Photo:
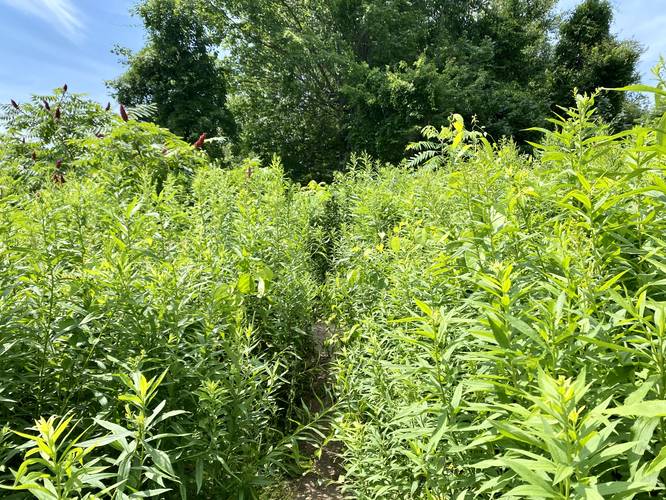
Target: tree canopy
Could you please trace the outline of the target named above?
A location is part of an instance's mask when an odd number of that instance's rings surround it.
[[[147,45],[135,54],[123,49],[118,49],[118,53],[124,57],[129,68],[124,75],[109,83],[121,103],[132,105],[154,103],[157,108],[156,122],[188,140],[195,139],[202,131],[211,135],[222,134],[230,136],[235,135],[235,122],[226,107],[227,86],[225,69],[215,50],[214,40],[190,2],[183,2],[176,0],[146,0],[135,9],[145,25],[147,36]]]
[[[444,125],[455,112],[496,140],[508,135],[521,143],[534,137],[524,129],[543,122],[555,104],[569,104],[573,87],[589,92],[600,86],[622,86],[634,82],[639,51],[636,43],[617,40],[610,32],[612,9],[606,0],[586,0],[560,24],[554,9],[556,0],[200,0],[191,3],[174,0],[145,0],[138,9],[148,31],[148,46],[128,57],[129,71],[113,83],[120,99],[132,104],[153,100],[159,106],[159,123],[188,138],[217,127],[230,136],[238,124],[237,150],[266,157],[276,153],[282,157],[287,172],[297,179],[329,178],[332,171],[343,168],[352,152],[365,151],[381,161],[397,162],[404,158],[405,145],[418,138],[423,125]],[[623,109],[623,93],[600,100],[604,117],[610,121]],[[214,48],[222,47],[218,58]]]
[[[290,170],[311,172],[316,166],[327,170],[343,166],[352,151],[364,150],[383,160],[398,161],[403,157],[405,144],[417,137],[423,124],[445,122],[453,111],[471,119],[474,115],[492,136],[514,135],[547,112],[548,106],[543,82],[549,54],[547,34],[554,24],[553,0],[438,1],[370,0],[301,1],[241,0],[232,2],[211,0],[203,3],[212,23],[229,43],[235,94],[231,107],[242,128],[242,141],[260,152],[279,152]]]
[[[636,42],[627,40],[621,42],[610,32],[613,15],[612,6],[608,0],[584,0],[562,24],[560,28],[560,37],[555,50],[553,93],[553,101],[561,106],[573,105],[573,96],[570,90],[575,87],[581,92],[591,92],[600,86],[613,87],[620,87],[637,80],[636,65],[640,55],[640,48]],[[599,102],[600,111],[604,118],[610,121],[620,113],[626,96],[621,93],[607,93]]]

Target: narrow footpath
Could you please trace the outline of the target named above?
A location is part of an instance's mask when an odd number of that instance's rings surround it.
[[[345,498],[340,490],[340,486],[337,482],[343,470],[340,458],[341,444],[336,442],[328,442],[321,451],[321,456],[315,460],[313,468],[300,478],[291,481],[288,486],[288,490],[291,500],[341,500]],[[330,397],[326,388],[330,381],[330,373],[329,369],[332,361],[332,353],[327,349],[326,341],[331,335],[330,327],[322,322],[317,322],[313,328],[313,339],[316,352],[322,369],[320,375],[313,386],[312,396],[305,402],[312,413],[320,413],[326,406],[331,404]]]

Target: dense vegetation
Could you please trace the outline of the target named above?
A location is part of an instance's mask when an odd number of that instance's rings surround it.
[[[178,0],[143,0],[138,10],[149,34],[146,47],[128,58],[129,71],[111,84],[120,102],[133,104],[153,102],[160,108],[157,123],[192,140],[197,133],[224,137],[240,155],[259,155],[265,161],[279,153],[289,177],[306,182],[313,179],[330,181],[334,171],[344,169],[352,153],[365,151],[380,161],[397,162],[404,158],[404,145],[417,139],[423,125],[445,126],[450,115],[457,112],[470,124],[473,119],[495,140],[512,136],[522,148],[538,136],[523,129],[542,125],[556,105],[572,105],[571,89],[591,93],[598,87],[621,87],[636,81],[640,48],[635,42],[618,40],[611,32],[612,10],[609,0],[585,0],[562,20],[555,12],[556,0],[201,0],[185,2]],[[637,109],[622,93],[599,96],[598,105],[603,118],[618,129],[632,125]],[[222,46],[221,61],[212,56]]]
[[[634,85],[640,47],[611,34],[612,9],[608,0],[585,0],[563,19],[554,14],[554,0],[141,0],[135,8],[147,31],[146,46],[135,54],[118,47],[128,71],[109,84],[121,104],[101,106],[67,88],[0,106],[0,497],[9,499],[292,498],[296,482],[325,454],[340,454],[337,491],[346,498],[457,500],[477,498],[638,499],[663,497],[666,486],[666,91],[664,60],[656,67],[657,88]],[[643,110],[626,91],[651,92],[655,106]]]
[[[245,498],[274,496],[280,483],[308,467],[313,449],[333,439],[343,445],[342,491],[355,498],[638,498],[662,494],[666,461],[666,321],[665,200],[666,117],[612,136],[595,111],[595,96],[577,96],[575,106],[554,119],[530,157],[509,141],[492,145],[481,132],[466,130],[463,116],[453,114],[447,127],[423,129],[424,140],[410,145],[412,161],[398,166],[382,165],[366,155],[355,156],[331,184],[298,185],[287,179],[278,158],[265,165],[254,159],[225,170],[201,150],[154,124],[136,121],[151,108],[121,109],[121,117],[62,88],[53,95],[4,106],[0,148],[0,360],[0,484],[8,498]],[[328,397],[314,381],[322,377],[312,330],[326,322],[334,357]],[[330,407],[316,412],[307,400],[330,399]],[[656,87],[658,111],[666,92]]]
[[[294,196],[298,189],[284,182],[278,165],[255,171],[249,179],[242,168],[228,173],[208,164],[205,155],[158,126],[118,118],[94,105],[87,107],[95,119],[82,114],[80,128],[97,121],[106,125],[89,136],[60,142],[60,130],[73,126],[64,118],[74,111],[62,105],[62,118],[43,117],[57,131],[46,138],[36,135],[42,127],[32,128],[39,116],[23,121],[31,111],[29,104],[9,109],[9,127],[1,148],[1,310],[2,366],[0,373],[1,419],[15,430],[22,430],[38,417],[59,414],[63,420],[46,420],[39,429],[54,455],[41,457],[54,466],[51,477],[33,475],[48,464],[30,459],[20,483],[40,483],[30,490],[47,498],[74,498],[87,488],[101,489],[101,481],[122,482],[111,492],[119,498],[141,491],[157,495],[166,488],[188,491],[192,497],[200,488],[213,498],[257,489],[289,455],[300,386],[308,381],[308,332],[317,285],[309,273],[309,250],[298,237],[310,213],[308,197]],[[115,449],[65,449],[94,419],[95,428],[84,431],[87,439],[105,432],[115,437]],[[14,467],[16,441],[5,428],[0,446],[3,464]],[[57,428],[67,415],[85,419],[77,427]],[[52,153],[65,148],[71,153],[63,160],[52,160]],[[113,440],[105,437],[89,445],[97,448]]]

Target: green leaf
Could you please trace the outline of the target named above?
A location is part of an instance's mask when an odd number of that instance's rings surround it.
[[[656,87],[654,87],[642,84],[637,84],[616,88],[605,88],[605,90],[623,91],[630,92],[646,92],[655,94],[663,96],[666,96],[666,90]]]
[[[602,450],[598,453],[589,458],[586,465],[592,468],[597,466],[610,460],[619,455],[623,454],[627,451],[635,446],[637,444],[634,442],[628,442],[624,443],[621,443],[607,447]]]
[[[540,443],[538,438],[523,430],[517,426],[511,423],[498,422],[492,421],[491,423],[498,431],[503,436],[516,441],[525,443],[535,447],[540,447]]]
[[[171,476],[175,475],[174,474],[170,459],[167,453],[144,443],[145,448],[152,460],[155,465],[161,470],[165,472]]]
[[[170,489],[166,488],[159,488],[157,489],[145,490],[132,493],[130,498],[134,497],[145,498],[155,497],[171,491]]]
[[[603,284],[601,287],[597,288],[597,292],[602,292],[613,286],[620,278],[626,274],[629,270],[626,270],[621,272],[614,276]]]
[[[656,134],[657,144],[660,146],[666,146],[666,113],[664,113],[660,120],[656,130]]]
[[[492,332],[495,339],[500,346],[505,349],[509,349],[510,345],[509,340],[504,330],[504,325],[498,320],[491,315],[487,315],[487,320]]]
[[[561,498],[561,496],[549,489],[545,489],[539,486],[528,484],[530,485],[520,485],[512,489],[505,493],[504,497],[508,498],[515,497],[522,497],[534,499]]]
[[[242,294],[246,295],[251,294],[254,290],[254,281],[251,274],[247,273],[243,273],[238,277],[237,287],[238,291]]]
[[[132,435],[133,434],[130,430],[126,430],[121,433],[113,434],[102,436],[77,443],[77,446],[84,448],[90,448],[88,447],[96,448],[104,446]]]
[[[426,316],[431,317],[433,316],[433,310],[424,302],[420,300],[416,299],[415,298],[415,302],[417,306]]]
[[[645,471],[645,475],[647,476],[661,472],[666,466],[666,446],[662,446],[661,450],[655,459],[651,461],[649,465]]]
[[[203,482],[204,464],[202,459],[198,459],[196,462],[195,471],[195,479],[197,490],[197,495],[201,490],[201,489]]]
[[[666,400],[653,400],[649,401],[645,401],[629,405],[626,405],[606,410],[603,413],[614,415],[625,416],[650,417],[662,417],[666,416]]]
[[[559,465],[555,474],[553,481],[553,485],[557,485],[564,480],[569,478],[574,472],[574,467],[567,465]]]
[[[439,418],[438,425],[435,432],[430,439],[427,444],[425,449],[429,453],[435,451],[441,439],[445,433],[448,429],[448,415],[444,412]]]
[[[533,469],[526,465],[530,461],[524,460],[519,461],[503,457],[496,460],[512,470],[524,481],[533,487],[538,488],[544,496],[544,498],[556,498],[560,496],[558,491],[557,491],[552,487],[551,483],[533,471]]]

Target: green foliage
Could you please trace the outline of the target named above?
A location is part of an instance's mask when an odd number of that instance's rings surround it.
[[[142,20],[148,35],[147,46],[134,54],[125,49],[117,49],[118,54],[124,57],[128,69],[121,77],[109,83],[119,101],[125,105],[154,104],[157,110],[155,122],[188,141],[195,141],[203,131],[210,136],[234,137],[235,133],[235,123],[226,107],[226,71],[213,51],[214,41],[190,2],[175,0],[145,0],[135,10]]]
[[[439,131],[431,126],[424,127],[421,132],[424,140],[409,144],[406,149],[419,152],[407,162],[408,167],[420,165],[424,167],[437,168],[445,166],[445,161],[451,157],[454,161],[466,157],[475,145],[482,145],[488,154],[493,154],[492,147],[482,132],[465,130],[464,119],[459,114],[453,114],[448,127],[442,127]]]
[[[401,161],[406,143],[416,139],[423,124],[443,125],[454,111],[470,120],[476,114],[492,136],[513,135],[540,120],[548,110],[545,82],[548,59],[548,33],[553,22],[553,0],[480,2],[476,0],[425,2],[388,1],[278,2],[271,0],[241,0],[232,2],[201,2],[202,10],[209,16],[206,22],[224,36],[231,52],[227,58],[232,67],[233,95],[229,104],[241,127],[241,146],[267,156],[277,151],[284,160],[289,173],[297,179],[325,178],[330,181],[332,171],[342,169],[353,151],[364,150],[383,161]]]
[[[241,128],[240,147],[268,158],[276,151],[284,160],[288,174],[299,180],[331,180],[333,171],[343,169],[353,152],[365,151],[381,161],[398,162],[404,158],[404,145],[417,139],[423,125],[445,126],[450,114],[460,114],[468,124],[475,118],[492,138],[512,137],[520,144],[537,136],[523,129],[542,123],[553,104],[570,105],[574,86],[589,94],[599,86],[619,86],[634,82],[639,51],[633,42],[620,42],[610,34],[610,6],[603,1],[585,2],[563,25],[556,45],[555,0],[442,0],[426,2],[360,0],[312,1],[239,0],[199,2],[207,26],[214,27],[228,47],[227,61],[232,69],[230,107]],[[615,92],[599,103],[604,117],[609,121],[619,115],[625,98]],[[637,112],[627,107],[616,125],[623,126]]]
[[[154,432],[161,421],[187,412],[177,410],[161,413],[167,401],[162,402],[151,412],[148,407],[166,373],[148,381],[143,374],[136,372],[130,376],[123,374],[119,376],[130,392],[120,395],[118,400],[127,402],[125,419],[131,429],[100,419],[95,419],[95,425],[111,432],[85,441],[80,440],[91,428],[74,438],[69,439],[74,429],[68,429],[74,416],[66,416],[57,421],[54,416],[46,420],[41,418],[32,429],[38,432],[35,436],[15,431],[18,436],[30,440],[22,447],[28,449],[21,464],[16,471],[12,470],[14,485],[0,487],[17,491],[28,491],[40,500],[52,499],[57,500],[73,498],[109,498],[123,499],[159,496],[171,490],[165,487],[164,481],[179,481],[174,475],[169,455],[159,449],[160,441],[166,435],[159,435]],[[92,458],[101,448],[110,445],[121,451],[117,458],[111,458],[106,454]]]
[[[16,431],[17,435],[29,440],[24,460],[16,471],[12,471],[15,483],[11,486],[0,486],[4,489],[29,492],[38,499],[63,499],[75,497],[92,498],[90,493],[83,494],[84,490],[91,489],[97,492],[97,497],[103,497],[115,489],[116,485],[105,488],[102,481],[114,476],[111,474],[104,474],[106,467],[95,465],[101,461],[100,457],[91,460],[87,457],[99,446],[95,443],[82,443],[79,436],[65,443],[71,432],[65,433],[73,417],[69,416],[56,421],[55,417],[51,417],[47,420],[41,419],[34,424],[35,436]]]
[[[13,176],[37,188],[53,170],[56,162],[61,161],[64,171],[80,152],[76,145],[76,140],[106,133],[114,121],[112,113],[106,112],[97,104],[85,99],[82,95],[64,91],[61,87],[55,90],[53,95],[40,96],[34,95],[30,102],[13,105],[2,105],[0,123],[4,129],[3,147],[0,151],[0,160],[4,165],[3,174]]]
[[[641,49],[635,41],[620,41],[610,32],[613,15],[611,3],[607,0],[584,0],[565,20],[560,27],[559,38],[555,51],[555,62],[552,79],[554,103],[564,106],[572,105],[571,89],[576,88],[582,93],[590,93],[603,86],[610,87],[620,87],[634,83],[639,79],[635,68],[640,57]],[[598,104],[600,114],[609,122],[619,115],[625,103],[625,94],[615,92],[605,94]]]
[[[1,109],[0,122],[5,128],[3,135],[3,146],[0,150],[0,160],[4,164],[3,174],[21,182],[35,192],[47,182],[62,183],[66,181],[68,171],[77,167],[84,155],[85,146],[105,137],[109,133],[121,122],[121,117],[91,101],[81,94],[73,94],[60,88],[55,90],[53,95],[40,96],[33,95],[30,102],[13,105],[3,105]],[[154,110],[152,105],[141,105],[134,107],[128,107],[126,111],[131,120],[147,118],[152,115]],[[164,130],[160,132],[166,136],[174,137]]]
[[[415,157],[397,167],[357,154],[331,184],[312,182],[303,188],[287,180],[278,157],[265,166],[256,157],[228,170],[220,169],[206,154],[156,125],[115,117],[90,105],[69,125],[78,132],[61,140],[29,132],[49,119],[38,106],[18,105],[21,117],[0,139],[0,482],[11,498],[260,498],[290,489],[276,486],[311,465],[311,451],[332,440],[340,441],[345,470],[339,483],[352,498],[650,498],[666,489],[666,253],[664,88],[658,87],[630,86],[622,90],[651,92],[661,113],[645,125],[614,134],[598,116],[599,93],[575,96],[575,106],[551,118],[552,129],[533,128],[535,156],[522,153],[513,142],[490,143],[484,130],[466,128],[463,115],[451,115],[447,126],[423,128],[424,139],[409,146]],[[325,320],[329,334],[332,407],[313,412],[322,375],[316,332]],[[32,177],[21,174],[26,160],[22,136],[34,151],[68,150],[67,165],[35,167]],[[105,124],[103,138],[90,128],[86,109]]]
[[[577,96],[575,108],[563,111],[537,146],[538,157],[521,156],[511,144],[493,146],[465,141],[465,130],[457,117],[450,128],[425,130],[426,140],[413,147],[418,153],[412,164],[428,164],[418,170],[362,167],[338,178],[332,189],[347,216],[336,247],[336,273],[329,277],[330,319],[336,323],[337,389],[341,413],[336,423],[336,436],[345,444],[345,492],[356,498],[640,498],[648,493],[658,496],[664,487],[663,380],[664,269],[663,252],[664,153],[659,129],[641,128],[611,136],[596,117],[594,96]]]
[[[285,180],[278,160],[266,168],[255,162],[226,172],[211,165],[206,155],[157,125],[110,117],[103,138],[90,133],[64,142],[76,155],[62,165],[62,182],[51,179],[56,166],[40,161],[28,182],[16,169],[32,159],[21,154],[18,127],[11,130],[0,140],[0,154],[5,158],[0,169],[0,358],[0,423],[21,431],[43,415],[76,415],[82,425],[117,433],[126,428],[123,438],[90,451],[58,484],[70,482],[69,493],[56,493],[63,498],[106,493],[117,498],[162,497],[165,487],[174,495],[253,498],[271,480],[300,470],[300,442],[321,439],[309,423],[318,417],[303,411],[301,402],[313,376],[310,330],[318,285],[310,264],[310,250],[300,237],[309,220],[309,207],[319,202]],[[20,468],[19,440],[3,431],[0,438],[0,485],[14,485],[12,471]],[[57,484],[35,464],[29,467],[40,487],[50,489],[45,480]],[[63,451],[80,443],[67,439],[56,459],[65,469],[73,458]],[[51,145],[36,138],[28,144],[40,153]]]

